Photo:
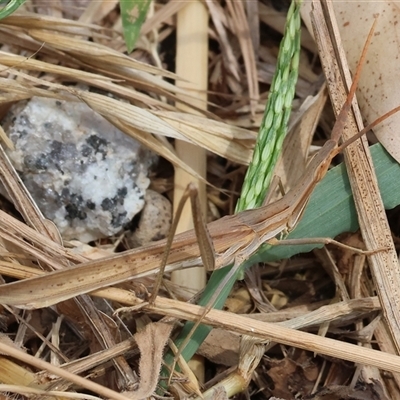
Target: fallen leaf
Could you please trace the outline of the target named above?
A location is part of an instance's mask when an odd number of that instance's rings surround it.
[[[124,395],[131,399],[140,400],[151,396],[155,390],[158,381],[161,368],[161,364],[163,355],[163,350],[170,335],[173,325],[171,324],[159,322],[148,324],[143,330],[133,335],[141,353],[139,365],[140,383],[138,389],[133,392],[124,392]]]
[[[398,24],[400,16],[400,3],[384,0],[380,1],[368,0],[362,1],[334,2],[334,8],[343,44],[351,70],[355,71],[365,40],[374,21],[377,17],[377,24],[373,39],[367,54],[367,61],[363,68],[362,74],[357,92],[357,97],[363,117],[369,124],[387,112],[400,105],[400,80],[394,79],[398,74],[400,24]],[[377,127],[374,132],[385,149],[400,163],[400,141],[398,137],[398,127],[400,123],[400,113],[396,113]],[[302,16],[307,26],[311,30],[310,18],[311,2],[304,2],[302,9]]]

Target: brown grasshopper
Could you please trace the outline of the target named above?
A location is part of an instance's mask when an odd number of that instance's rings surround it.
[[[217,221],[210,223],[207,227],[215,249],[215,270],[234,263],[233,268],[221,283],[220,288],[236,273],[241,263],[255,253],[262,244],[275,238],[279,233],[291,231],[299,221],[310,196],[315,187],[325,175],[334,156],[340,152],[342,148],[360,137],[383,120],[398,111],[400,107],[393,109],[362,130],[349,141],[340,146],[338,142],[346,122],[360,74],[360,66],[365,60],[366,48],[364,48],[354,79],[345,103],[340,111],[332,132],[332,137],[324,145],[310,162],[298,184],[279,200],[271,204],[255,209],[224,217]],[[160,265],[160,260],[164,253],[167,241],[163,240],[154,244],[121,253],[99,260],[84,262],[69,268],[45,274],[46,275],[8,284],[0,285],[0,303],[26,308],[35,308],[46,307],[71,298],[77,295],[89,292],[156,272]],[[174,236],[168,259],[169,269],[201,265],[200,252],[195,231],[191,230]],[[30,238],[39,236],[33,230]],[[371,31],[367,40],[373,36]],[[38,244],[40,248],[40,238]]]

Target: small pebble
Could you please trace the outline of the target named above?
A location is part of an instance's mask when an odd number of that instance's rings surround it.
[[[127,232],[126,237],[127,241],[130,248],[138,247],[167,237],[170,231],[172,215],[172,206],[168,199],[159,193],[152,190],[147,190],[145,197],[145,205],[142,211],[138,227],[133,233]]]

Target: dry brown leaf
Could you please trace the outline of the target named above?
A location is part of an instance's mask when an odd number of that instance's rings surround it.
[[[350,67],[354,72],[358,62],[358,58],[368,33],[377,16],[377,24],[373,41],[368,51],[367,57],[368,61],[364,66],[357,93],[358,100],[363,117],[370,123],[392,109],[400,105],[400,80],[396,78],[398,74],[400,23],[399,25],[400,11],[399,4],[393,1],[384,0],[380,1],[369,0],[365,1],[337,1],[333,3],[344,47]],[[396,113],[373,130],[386,150],[400,163],[400,141],[398,131],[400,123],[400,113]],[[311,2],[304,2],[302,9],[302,16],[311,31],[309,14],[311,9]]]
[[[117,0],[113,0],[101,1],[93,0],[89,2],[89,3],[82,14],[79,18],[79,22],[86,24],[93,23],[100,23],[102,19],[108,15],[116,6],[120,2]]]
[[[74,55],[74,56],[92,64],[99,64],[99,62],[107,64],[122,66],[160,75],[172,78],[176,78],[175,74],[169,72],[137,61],[117,51],[115,51],[103,45],[74,37],[58,34],[53,31],[46,31],[42,29],[38,30],[30,30],[29,35],[40,42],[44,42],[48,45],[53,47],[58,50],[65,51]]]
[[[238,81],[240,80],[239,72],[240,68],[237,60],[232,49],[232,45],[229,40],[226,28],[228,24],[226,20],[226,16],[221,6],[217,1],[213,0],[206,0],[206,4],[209,10],[211,18],[214,24],[216,30],[218,34],[218,38],[221,42],[222,55],[225,59],[225,64],[228,69],[234,78]]]
[[[173,112],[161,111],[154,113],[157,115],[172,126],[173,126],[185,135],[186,139],[225,158],[243,165],[248,165],[251,159],[254,145],[256,137],[256,133],[222,122],[209,119],[199,116]]]
[[[292,122],[288,136],[285,140],[283,146],[283,150],[274,171],[281,181],[286,192],[295,185],[301,177],[307,164],[307,157],[312,138],[327,98],[327,95],[324,84],[315,96],[310,96],[305,99],[297,114],[296,121]],[[271,201],[281,197],[279,192],[279,196],[272,197]]]
[[[2,19],[1,24],[7,26],[17,26],[26,29],[46,29],[78,35],[92,35],[94,32],[98,34],[106,29],[97,25],[91,25],[67,19],[60,18],[27,12],[21,12],[20,8],[19,11],[4,19]]]
[[[159,379],[164,348],[171,333],[173,324],[161,322],[147,324],[143,330],[135,334],[134,338],[139,348],[141,356],[140,357],[139,369],[140,381],[138,389],[133,392],[124,392],[124,395],[131,399],[140,400],[151,396],[155,390]]]
[[[150,17],[146,20],[141,29],[141,34],[146,35],[152,30],[157,29],[160,24],[164,23],[178,12],[185,4],[185,3],[180,0],[170,0],[162,7]]]
[[[251,114],[254,115],[259,98],[259,94],[258,79],[255,56],[255,51],[251,38],[248,22],[245,14],[243,2],[239,2],[230,0],[227,0],[227,8],[231,16],[234,30],[239,42],[246,70],[246,79],[247,79],[250,102]]]
[[[260,21],[282,34],[284,33],[284,27],[286,22],[286,18],[285,14],[280,11],[276,10],[271,4],[260,1],[258,5],[259,9],[259,13]],[[305,27],[302,27],[301,38],[301,43],[302,47],[307,49],[314,53],[316,52],[316,47],[315,42],[309,32]]]
[[[111,93],[117,94],[125,98],[145,104],[149,106],[155,106],[173,109],[175,108],[152,97],[125,86],[119,85],[119,80],[99,74],[92,73],[84,71],[77,71],[76,69],[52,64],[37,60],[15,55],[1,51],[0,52],[0,63],[4,66],[10,68],[22,68],[26,70],[56,74],[66,80],[73,80],[108,91]]]
[[[274,386],[271,391],[273,395],[281,397],[285,399],[298,398],[296,397],[303,398],[312,391],[313,385],[318,373],[318,361],[311,359],[309,354],[305,352],[299,351],[294,354],[294,360],[288,355],[282,360],[268,360],[267,364],[268,368],[267,374],[274,383]]]

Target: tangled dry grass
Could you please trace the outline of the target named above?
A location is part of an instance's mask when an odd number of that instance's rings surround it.
[[[135,51],[126,56],[117,0],[84,2],[56,1],[51,3],[32,0],[20,11],[0,22],[0,109],[3,117],[11,103],[36,96],[84,102],[120,129],[157,153],[174,166],[204,181],[195,170],[180,159],[172,145],[172,139],[185,141],[208,151],[208,198],[217,215],[231,213],[243,174],[243,166],[249,163],[274,68],[280,38],[284,28],[285,14],[268,2],[207,1],[210,22],[208,32],[208,103],[199,106],[192,90],[176,83],[183,79],[174,73],[176,34],[176,15],[187,3],[175,0],[154,2]],[[228,312],[209,311],[204,321],[216,327],[199,352],[207,358],[206,385],[200,389],[191,375],[181,390],[199,394],[223,379],[237,365],[236,373],[251,396],[316,399],[399,398],[398,359],[385,353],[379,355],[367,347],[393,352],[393,345],[379,315],[381,304],[373,295],[373,283],[367,273],[362,272],[365,258],[334,249],[335,263],[328,251],[323,250],[286,262],[254,267],[229,300],[226,310],[243,315],[233,316]],[[46,297],[38,310],[24,310],[3,303],[0,316],[4,333],[0,341],[0,398],[16,397],[57,398],[107,398],[118,399],[151,397],[157,382],[163,348],[171,333],[172,318],[195,320],[201,312],[198,307],[185,303],[190,296],[180,286],[167,282],[167,287],[173,298],[159,297],[153,306],[143,307],[141,295],[153,286],[154,277],[148,275],[149,265],[135,265],[131,277],[116,287],[97,290],[89,296],[87,290],[78,296],[50,307]],[[112,257],[105,248],[89,248],[73,243],[62,243],[53,225],[41,216],[3,154],[0,165],[2,179],[17,210],[3,209],[0,213],[1,258],[0,267],[4,282],[48,275],[50,271],[63,269],[88,262],[91,258]],[[326,99],[321,70],[316,60],[316,45],[303,27],[301,65],[294,119],[303,121],[292,143],[287,145],[286,156],[293,163],[291,176],[282,180],[289,186],[300,176],[312,138],[313,127],[320,117]],[[157,170],[151,184],[161,192],[170,193],[173,189],[172,174],[163,175]],[[239,349],[240,336],[250,332],[259,339],[264,338],[296,347],[264,345],[247,338]],[[328,132],[332,117],[323,112],[319,132]],[[115,315],[113,311],[123,305],[135,306],[137,310]],[[252,365],[254,353],[270,350],[259,364]],[[227,387],[209,392],[210,397],[226,397]],[[327,354],[330,346],[336,357],[313,356],[312,351]],[[354,350],[353,360],[368,366],[344,362]],[[358,236],[350,236],[346,241],[357,247]],[[382,374],[376,366],[393,371],[391,376]],[[313,336],[293,329],[303,329],[320,334]],[[28,294],[42,288],[25,286]],[[171,319],[154,325],[161,315]],[[96,91],[75,87],[79,83]],[[358,353],[354,348],[349,343],[360,344]],[[322,391],[312,395],[314,389],[323,387]],[[4,134],[4,145],[11,145]],[[187,396],[177,391],[175,397]],[[379,346],[371,342],[373,335]]]

